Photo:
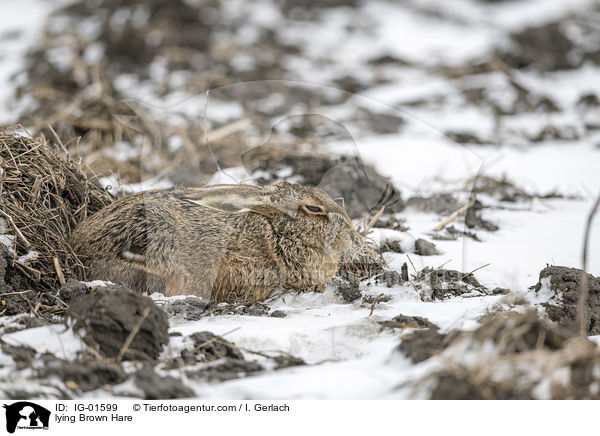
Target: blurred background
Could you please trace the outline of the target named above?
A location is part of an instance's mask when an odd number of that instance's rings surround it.
[[[416,144],[430,137],[435,144],[466,146],[476,154],[491,156],[500,147],[540,150],[543,146],[564,146],[564,153],[585,153],[600,146],[600,6],[596,0],[456,0],[448,1],[418,0],[391,1],[383,0],[267,0],[247,2],[239,0],[92,0],[86,1],[4,0],[0,4],[4,25],[0,37],[0,122],[5,125],[20,123],[32,133],[53,137],[48,126],[100,177],[117,174],[125,184],[159,176],[173,183],[195,184],[208,182],[218,168],[245,166],[251,174],[257,165],[240,163],[240,154],[266,142],[291,150],[320,148],[327,143],[393,135],[401,142],[403,161],[409,160]],[[595,187],[576,182],[560,187],[518,174],[537,192],[568,188],[568,194],[589,194]],[[553,152],[540,151],[526,160],[528,165],[546,161],[553,178],[566,163]],[[397,178],[396,182],[417,190],[432,176],[422,169],[418,177]],[[445,153],[434,148],[426,153],[432,159]]]

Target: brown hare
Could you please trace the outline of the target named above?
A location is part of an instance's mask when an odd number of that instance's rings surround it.
[[[320,189],[283,182],[261,187],[246,185],[219,185],[197,188],[177,188],[142,192],[125,197],[104,208],[80,224],[71,235],[70,242],[77,253],[90,268],[87,278],[110,280],[140,291],[161,291],[168,295],[191,294],[218,301],[249,302],[265,299],[276,287],[307,291],[320,289],[334,277],[337,271],[340,254],[350,247],[355,229],[344,209]]]

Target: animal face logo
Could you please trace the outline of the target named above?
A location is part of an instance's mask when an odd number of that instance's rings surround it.
[[[6,416],[6,428],[9,433],[14,433],[17,428],[22,429],[48,429],[49,421],[51,412],[45,408],[34,403],[25,401],[21,401],[8,405],[4,405]]]

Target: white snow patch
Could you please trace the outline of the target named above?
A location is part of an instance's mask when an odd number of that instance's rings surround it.
[[[98,280],[94,280],[92,281],[82,281],[83,284],[90,288],[102,287],[106,287],[115,284],[109,281]]]
[[[67,359],[74,359],[78,353],[84,351],[84,345],[80,338],[75,335],[71,329],[61,325],[51,325],[40,327],[27,329],[3,335],[2,340],[10,345],[19,346],[28,346],[34,349],[39,353],[49,352],[59,357]]]
[[[131,194],[153,189],[167,189],[173,187],[173,183],[166,178],[162,176],[155,177],[138,183],[127,184],[120,181],[116,175],[112,175],[110,176],[99,178],[99,182],[111,195],[116,196],[121,192],[127,194]]]

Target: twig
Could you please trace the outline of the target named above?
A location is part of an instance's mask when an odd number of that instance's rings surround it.
[[[212,341],[221,344],[230,348],[256,355],[266,358],[271,359],[282,356],[295,357],[289,353],[279,350],[267,350],[271,352],[279,353],[279,356],[272,356],[263,352],[261,352],[242,347],[235,344],[224,341],[214,337]]]
[[[428,280],[431,275],[432,274],[440,269],[452,260],[452,259],[447,260],[447,261],[435,268],[431,269],[432,270],[423,277],[423,281],[424,281]],[[462,277],[466,277],[469,273]]]
[[[382,293],[378,295],[377,295],[372,304],[371,307],[369,315],[369,318],[372,315],[376,304],[381,297],[385,295]]]
[[[474,204],[476,197],[474,193],[468,203],[463,206],[455,211],[445,220],[432,229],[432,231],[439,231],[443,229],[447,225],[457,219],[457,217],[466,211],[470,207]]]
[[[59,258],[55,256],[53,259],[54,267],[58,278],[61,285],[64,285],[66,282],[65,277],[61,268]]]
[[[31,247],[31,244],[16,225],[12,217],[0,209],[0,213],[7,219],[14,229],[16,234],[20,237],[28,248]]]
[[[66,147],[58,135],[54,128],[50,125],[47,125],[48,128],[55,138],[57,142],[60,146],[64,153],[66,153],[67,159],[69,155]]]
[[[383,214],[385,207],[385,205],[383,205],[370,221],[367,222],[368,216],[365,219],[365,226],[361,233],[363,236],[367,236],[370,230],[381,216]]]
[[[479,270],[491,265],[491,263],[488,263],[475,269],[470,272],[467,273],[463,275],[459,278],[459,281],[468,276]]]
[[[249,118],[243,118],[218,128],[207,133],[205,131],[203,139],[202,137],[200,141],[202,143],[208,143],[219,140],[230,135],[239,131],[250,125],[251,121]]]
[[[22,263],[17,262],[13,265],[34,281],[37,282],[41,281],[42,274],[39,270],[31,267]]]
[[[213,338],[213,341],[220,344],[229,347],[227,348],[235,349],[267,358],[271,358],[273,357],[268,355],[268,354],[252,350],[242,347],[240,347],[232,343],[227,342],[219,339],[218,338]]]
[[[0,296],[13,295],[17,294],[21,294],[31,292],[33,292],[33,290],[26,290],[24,291],[17,291],[4,293],[0,293]]]
[[[128,349],[130,345],[134,338],[137,334],[140,329],[142,324],[148,315],[150,311],[150,305],[144,309],[144,310],[140,319],[131,331],[122,346],[117,357],[116,361],[119,362],[121,361],[125,353]]]
[[[14,157],[14,159],[20,158],[21,157],[36,150],[41,147],[45,147],[43,146],[47,145],[43,142],[39,142],[41,143],[37,145],[32,148],[25,151]]]
[[[83,345],[86,350],[99,360],[101,360],[106,361],[107,359],[103,356],[96,350],[87,344],[85,342],[81,336],[79,334],[75,333],[75,334],[80,341]]]
[[[578,302],[577,313],[579,324],[579,332],[581,336],[587,336],[587,298],[589,290],[588,287],[588,279],[586,271],[587,268],[589,240],[593,218],[597,212],[600,205],[600,194],[599,194],[588,216],[584,236],[584,241],[582,253],[582,261],[581,284],[580,294]]]
[[[230,334],[240,329],[241,329],[241,327],[237,327],[219,336],[215,336],[215,337],[208,340],[194,347],[194,352],[213,342],[217,342],[220,338]]]
[[[440,269],[451,261],[452,261],[452,258],[449,259],[445,262],[437,267],[436,270],[439,269]]]
[[[418,273],[415,266],[414,265],[410,257],[410,256],[407,255],[407,257],[409,261],[409,262],[413,268],[414,272],[417,273]]]

